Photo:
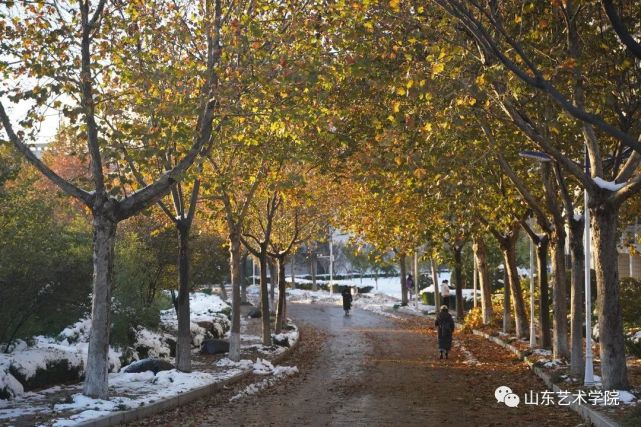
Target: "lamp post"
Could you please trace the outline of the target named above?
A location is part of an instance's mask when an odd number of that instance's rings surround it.
[[[589,201],[589,195],[587,189],[584,189],[584,232],[585,276],[584,280],[585,292],[585,318],[586,338],[585,359],[584,382],[584,386],[594,386],[593,356],[592,351],[592,329],[591,286],[591,247],[590,224]],[[585,172],[588,177],[590,176],[587,146],[584,150]]]
[[[585,267],[584,273],[585,299],[585,329],[586,341],[584,382],[584,386],[591,386],[595,385],[594,378],[592,344],[592,339],[591,276],[591,248],[590,225],[589,200],[589,195],[586,188],[584,190],[584,251],[585,257],[584,261]],[[542,162],[552,161],[551,157],[545,153],[527,150],[520,153],[520,156]],[[584,166],[586,175],[590,177],[589,159],[586,145],[584,149]]]
[[[535,314],[534,305],[535,304],[534,291],[535,286],[534,281],[534,272],[535,254],[534,241],[530,238],[529,248],[530,246],[530,347],[536,347],[536,335],[534,321]],[[530,227],[532,227],[532,223],[530,218]]]

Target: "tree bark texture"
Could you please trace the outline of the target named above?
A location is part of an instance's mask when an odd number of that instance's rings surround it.
[[[285,262],[285,256],[277,258],[278,272],[278,290],[279,288],[278,302],[276,314],[275,333],[277,334],[281,333],[285,320],[286,289]]]
[[[106,213],[94,213],[93,224],[93,292],[91,330],[89,341],[88,354],[83,394],[93,398],[104,399],[108,398],[108,383],[107,378],[109,367],[109,347],[111,300],[115,238],[117,222]]]
[[[555,235],[550,241],[552,274],[554,275],[552,300],[553,304],[553,328],[552,333],[553,343],[553,357],[556,359],[564,359],[569,360],[570,356],[568,342],[567,302],[566,271],[565,267],[564,242],[565,239]]]
[[[484,240],[480,237],[475,237],[473,243],[473,250],[478,270],[479,282],[481,293],[481,306],[483,322],[484,325],[492,324],[493,310],[491,297],[492,293],[488,267],[487,262],[487,249]]]
[[[550,327],[549,291],[548,276],[548,259],[549,239],[545,235],[539,242],[536,247],[538,276],[539,298],[539,326],[541,330],[541,348],[550,349],[552,345],[552,339]]]
[[[456,285],[455,291],[456,293],[456,309],[457,317],[460,322],[464,317],[464,304],[462,292],[463,287],[462,272],[462,255],[463,245],[454,245],[454,255],[455,265],[454,269]]]
[[[236,362],[240,360],[240,349],[241,345],[240,336],[240,285],[239,281],[240,277],[240,269],[241,247],[240,230],[233,227],[229,235],[230,255],[230,271],[232,286],[232,323],[230,333],[230,344],[229,359]]]
[[[594,250],[594,267],[597,284],[597,302],[601,367],[603,388],[606,390],[625,389],[629,387],[628,383],[621,309],[619,301],[619,288],[617,264],[617,223],[618,209],[611,206],[600,206],[591,209],[592,219],[592,239]]]
[[[179,291],[176,306],[178,325],[176,351],[176,369],[185,372],[191,372],[191,344],[190,311],[189,292],[190,294],[189,277],[189,224],[184,220],[177,221],[177,228],[179,244],[178,251],[179,281]]]
[[[401,300],[402,305],[408,305],[408,296],[406,284],[406,254],[399,254],[400,276],[400,281],[402,301]]]
[[[583,339],[584,299],[584,247],[583,243],[584,231],[584,220],[579,220],[569,219],[569,233],[568,237],[570,246],[571,264],[571,321],[570,332],[571,336],[570,343],[570,370],[573,375],[579,377],[584,374]]]
[[[267,255],[264,249],[259,256],[260,278],[260,286],[261,290],[260,294],[261,300],[262,328],[262,339],[263,345],[267,346],[271,345],[270,315],[269,293],[267,281],[267,270],[268,268]]]

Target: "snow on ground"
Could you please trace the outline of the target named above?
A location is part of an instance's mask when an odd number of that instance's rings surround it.
[[[299,372],[297,367],[283,366],[273,366],[269,361],[261,359],[256,359],[258,360],[249,366],[252,370],[254,374],[265,376],[270,375],[270,377],[256,383],[251,384],[230,399],[230,402],[248,396],[253,395],[271,386],[285,377],[296,374]]]
[[[86,363],[91,323],[89,319],[83,319],[66,328],[56,337],[37,336],[30,339],[30,345],[23,341],[18,341],[9,347],[9,353],[0,353],[0,393],[8,394],[11,399],[0,399],[0,420],[10,420],[23,415],[51,412],[52,406],[47,396],[63,393],[72,396],[72,402],[53,406],[53,411],[67,412],[67,418],[61,418],[56,425],[72,425],[114,410],[121,410],[142,405],[229,377],[241,372],[242,368],[231,367],[222,373],[193,372],[188,374],[173,370],[160,372],[155,376],[150,372],[139,374],[129,374],[121,371],[121,349],[109,348],[110,371],[109,378],[111,399],[107,401],[88,399],[80,394],[81,384],[53,387],[35,392],[26,392],[16,376],[28,379],[53,365],[62,363],[83,373]],[[216,296],[203,293],[194,293],[189,296],[193,322],[210,322],[218,331],[220,336],[224,336],[225,327],[229,322],[225,314],[220,312],[228,309],[229,305]],[[169,348],[165,339],[172,336],[162,331],[153,331],[138,327],[135,331],[136,340],[134,347],[145,347],[150,357],[169,358]],[[177,329],[177,320],[174,308],[161,312],[161,323],[166,330]],[[205,337],[206,329],[192,322],[192,329],[197,333],[193,343],[197,347]],[[290,343],[298,339],[298,330],[288,332]],[[244,335],[244,341],[256,341],[260,338]],[[271,352],[277,354],[284,350],[279,347]],[[69,416],[69,411],[77,413]],[[134,360],[139,356],[134,354]]]
[[[139,373],[114,373],[109,375],[110,391],[110,400],[93,399],[77,393],[71,397],[72,401],[68,403],[61,403],[53,406],[54,413],[62,413],[66,411],[76,412],[72,415],[63,416],[53,421],[52,425],[56,427],[76,425],[81,422],[109,414],[111,412],[131,409],[149,404],[165,398],[172,397],[196,388],[206,386],[217,381],[221,381],[243,371],[238,368],[232,368],[217,374],[201,372],[182,373],[176,370],[160,371],[155,375],[150,371]]]
[[[352,307],[358,308],[377,313],[388,317],[401,318],[393,312],[403,312],[409,314],[422,314],[434,312],[434,306],[420,304],[416,305],[414,301],[411,301],[408,306],[400,307],[400,299],[381,292],[372,291],[368,293],[363,293],[353,294],[353,298]],[[287,293],[290,301],[300,303],[312,304],[315,303],[322,303],[342,306],[342,297],[339,293],[335,292],[331,294],[327,291],[314,291],[298,289],[288,289]]]
[[[466,348],[462,342],[458,340],[454,340],[453,346],[458,348],[460,352],[464,355],[465,359],[464,364],[469,364],[476,365],[480,364],[480,363],[476,357]]]
[[[259,358],[255,361],[249,360],[242,360],[237,363],[225,358],[216,362],[216,366],[225,370],[216,373],[208,372],[199,372],[183,373],[174,369],[158,372],[155,376],[153,372],[133,373],[118,372],[109,375],[109,393],[111,397],[108,401],[88,398],[80,393],[80,388],[71,398],[71,402],[56,404],[52,411],[60,413],[60,417],[53,421],[52,425],[57,427],[74,425],[92,419],[106,415],[112,412],[126,410],[146,405],[164,399],[179,395],[188,391],[227,379],[248,370],[257,375],[270,377],[250,386],[255,393],[273,384],[280,379],[298,372],[297,367],[279,366],[274,366],[269,361]],[[279,335],[283,338],[288,338],[291,344],[299,339],[299,329],[295,328]],[[274,356],[286,350],[282,347],[264,347],[264,353],[269,356]],[[242,335],[248,339],[259,338],[248,335]],[[253,394],[249,389],[244,395]],[[44,407],[45,412],[52,409]],[[246,349],[253,346],[242,346]]]

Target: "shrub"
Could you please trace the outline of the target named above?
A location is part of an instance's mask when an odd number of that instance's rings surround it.
[[[88,310],[91,279],[91,235],[88,222],[77,210],[72,214],[62,211],[61,202],[54,193],[37,192],[35,179],[29,177],[27,171],[9,188],[0,188],[0,250],[0,344],[35,335],[53,335],[69,324],[74,322]],[[64,209],[71,210],[66,200]]]

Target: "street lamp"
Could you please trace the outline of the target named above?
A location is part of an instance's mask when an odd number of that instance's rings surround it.
[[[534,281],[534,264],[535,254],[534,241],[530,238],[529,246],[530,252],[530,347],[536,347],[536,337],[534,321],[535,314],[534,305],[535,304],[534,291],[535,286]],[[531,217],[530,220],[530,228],[532,228],[533,224]]]
[[[591,248],[590,225],[589,200],[589,195],[587,189],[584,189],[584,218],[585,222],[584,227],[584,262],[585,268],[584,273],[585,305],[585,323],[586,347],[584,379],[584,386],[593,386],[595,383],[594,379],[593,360],[592,346],[591,291]],[[535,151],[528,150],[520,152],[520,156],[542,162],[548,162],[552,160],[548,154]],[[587,147],[584,147],[584,166],[586,175],[590,175]]]
[[[591,279],[591,247],[590,224],[589,201],[589,195],[586,187],[584,190],[584,231],[585,277],[584,281],[585,291],[585,316],[586,338],[586,348],[584,378],[584,386],[592,386],[595,384],[594,377],[593,363],[592,344],[592,336]],[[584,152],[585,171],[587,176],[590,177],[589,164],[589,160],[586,145]]]
[[[531,238],[529,243],[530,247],[530,347],[536,347],[536,336],[534,319],[535,315],[534,307],[535,303],[534,292],[535,285],[534,280],[534,268],[535,252],[533,239]],[[542,163],[550,162],[552,159],[545,153],[527,150],[519,153],[519,156]],[[530,229],[533,225],[530,218]]]

